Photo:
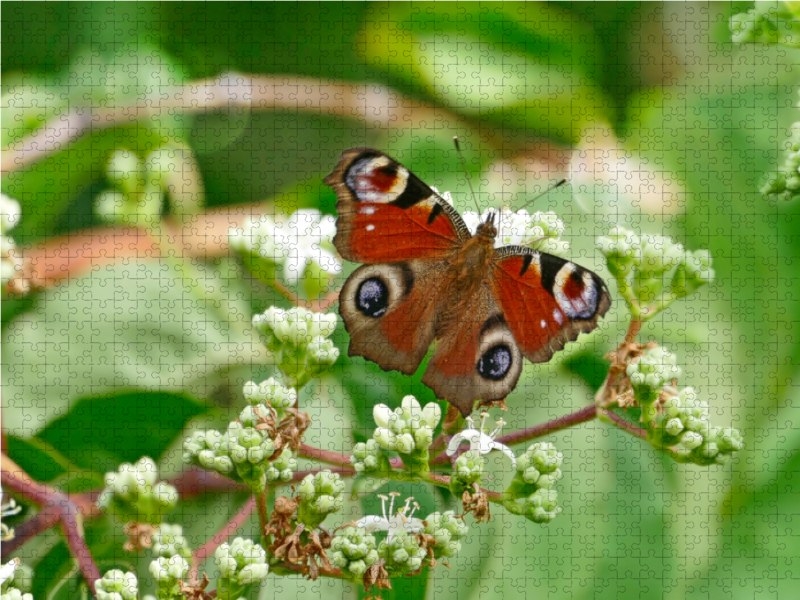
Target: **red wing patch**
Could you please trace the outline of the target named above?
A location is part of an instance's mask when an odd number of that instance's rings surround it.
[[[396,161],[376,150],[362,148],[349,150],[344,153],[333,173],[324,180],[336,191],[339,216],[334,244],[344,259],[356,262],[371,263],[391,262],[420,258],[435,258],[442,257],[470,237],[469,232],[455,209],[438,196],[423,182]]]
[[[526,248],[506,247],[499,252],[493,271],[493,286],[499,305],[518,345],[527,358],[533,362],[545,362],[558,350],[562,349],[567,341],[576,340],[580,332],[589,332],[596,327],[598,318],[606,313],[610,305],[610,298],[607,288],[597,276],[575,264],[551,255],[532,251]]]
[[[364,203],[358,204],[350,221],[350,226],[345,239],[354,261],[366,263],[376,263],[423,258],[441,258],[460,243],[455,228],[443,213],[429,223],[433,211],[424,204],[405,209],[390,204]]]
[[[494,285],[495,293],[509,327],[522,352],[531,360],[531,356],[540,357],[551,340],[559,335],[568,321],[554,298],[544,287],[537,266],[532,264],[520,275],[527,257],[515,256],[496,262]]]

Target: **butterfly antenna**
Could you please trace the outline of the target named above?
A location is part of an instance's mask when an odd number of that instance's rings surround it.
[[[563,179],[553,185],[543,192],[539,194],[527,203],[518,209],[518,211],[523,209],[533,203],[537,200],[550,192],[567,183],[567,179]]]
[[[466,163],[460,148],[458,137],[454,136],[453,140],[465,175],[474,201],[475,202],[478,215],[480,215],[480,208],[478,204],[476,196],[472,185],[470,175],[466,167]]]

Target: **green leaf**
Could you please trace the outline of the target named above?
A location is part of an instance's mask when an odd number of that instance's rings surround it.
[[[157,460],[161,453],[182,431],[188,420],[204,412],[204,408],[188,398],[176,394],[139,392],[78,400],[67,415],[53,421],[39,433],[39,437],[60,451],[78,466],[103,472],[114,469],[122,462],[134,462],[143,456],[149,456]],[[86,435],[92,431],[105,431],[104,435]]]
[[[38,296],[32,310],[11,322],[3,332],[3,372],[6,430],[22,437],[34,436],[50,422],[67,415],[78,399],[127,392],[172,392],[203,399],[209,398],[219,386],[228,385],[223,376],[224,369],[241,361],[261,361],[265,355],[260,345],[251,338],[246,325],[250,321],[249,307],[238,301],[225,301],[219,308],[198,298],[194,289],[188,287],[171,265],[150,261],[101,267],[89,276],[73,280]],[[221,274],[206,271],[196,285],[214,289],[216,294],[235,299],[237,281],[223,281]],[[105,422],[98,426],[124,428],[130,424]],[[87,426],[83,434],[92,436]]]

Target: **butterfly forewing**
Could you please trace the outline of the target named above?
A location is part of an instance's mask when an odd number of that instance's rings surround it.
[[[379,151],[370,149],[353,149],[343,154],[335,170],[324,181],[337,192],[337,208],[339,216],[334,244],[345,259],[368,264],[423,258],[441,258],[471,236],[457,211],[403,166]]]

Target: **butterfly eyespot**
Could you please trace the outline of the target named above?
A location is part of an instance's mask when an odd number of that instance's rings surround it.
[[[482,355],[477,364],[477,369],[480,375],[485,379],[496,381],[503,380],[511,368],[513,362],[511,349],[505,344],[498,344],[493,346]]]
[[[384,281],[377,277],[373,277],[365,280],[358,287],[356,293],[356,306],[360,312],[369,317],[376,318],[381,316],[386,312],[389,302],[389,291]]]

